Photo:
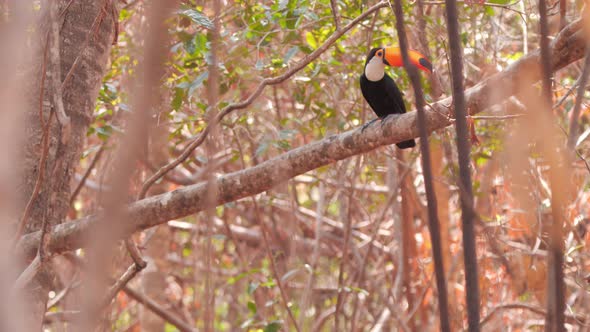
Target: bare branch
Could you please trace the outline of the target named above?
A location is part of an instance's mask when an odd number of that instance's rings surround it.
[[[100,304],[100,307],[103,308],[109,305],[114,298],[142,269],[142,267],[135,263],[132,263],[128,268],[122,276],[117,280],[115,282],[108,291]]]
[[[291,323],[297,332],[301,331],[299,326],[294,316],[292,311],[289,306],[289,302],[285,291],[283,282],[280,276],[276,265],[275,258],[271,250],[267,234],[268,230],[263,218],[261,216],[259,207],[255,199],[251,198],[254,205],[254,210],[258,220],[259,220],[261,227],[260,231],[264,244],[265,250],[269,260],[272,273],[278,288],[282,303],[286,310]]]
[[[427,199],[428,223],[429,234],[430,233],[438,294],[440,327],[443,332],[451,331],[449,316],[448,303],[447,284],[444,271],[442,251],[442,245],[437,203],[435,189],[434,189],[430,149],[428,137],[430,132],[427,128],[427,119],[424,107],[425,103],[419,75],[416,67],[410,64],[408,52],[408,43],[406,35],[401,0],[395,0],[394,11],[396,18],[396,27],[403,59],[404,66],[410,78],[414,91],[418,126],[420,137],[420,148],[425,190]]]
[[[547,294],[546,298],[547,312],[545,324],[545,331],[563,331],[565,320],[564,314],[565,308],[565,289],[563,265],[564,261],[563,253],[564,249],[563,238],[564,208],[566,203],[565,194],[565,186],[561,178],[566,175],[565,168],[561,165],[564,161],[554,138],[556,134],[552,133],[545,133],[536,138],[545,147],[550,166],[549,176],[551,191],[551,210],[552,220],[549,232],[549,242],[550,254],[547,265]],[[551,79],[553,75],[552,66],[552,56],[549,43],[549,31],[546,0],[538,0],[539,13],[541,66],[542,82],[542,94],[541,113],[535,120],[542,125],[537,128],[550,128],[552,119],[552,104],[553,106]]]
[[[456,125],[456,143],[458,152],[460,199],[462,225],[463,255],[464,261],[468,328],[470,332],[475,332],[479,331],[480,300],[478,270],[475,233],[475,222],[477,218],[474,208],[473,192],[470,165],[470,155],[471,147],[467,122],[467,114],[463,84],[463,54],[458,19],[456,0],[446,0],[446,13],[450,50],[452,81],[452,92]]]
[[[136,264],[132,264],[119,280],[115,281],[108,294],[102,299],[105,306],[117,293],[122,290],[131,298],[140,303],[163,319],[176,327],[183,332],[195,332],[195,329],[172,313],[163,308],[156,302],[150,298],[139,292],[134,290],[128,286],[128,281],[132,279],[139,271]],[[89,263],[74,255],[67,255],[66,258],[73,264],[83,269],[87,269]]]
[[[512,8],[512,6],[517,4],[521,1],[515,1],[515,2],[508,4],[503,4],[488,2],[484,2],[480,4],[478,3],[479,5],[484,6],[500,8],[515,12],[524,17],[525,13],[523,11]],[[446,1],[423,1],[422,4],[427,5],[441,5],[446,4]],[[458,0],[455,2],[460,3],[464,3],[467,1],[462,0]],[[472,7],[473,4],[468,5]]]
[[[203,252],[205,268],[204,285],[204,298],[205,302],[203,315],[204,327],[204,331],[211,332],[214,330],[215,313],[215,303],[214,286],[211,274],[213,249],[211,236],[212,238],[213,219],[215,215],[215,194],[217,190],[217,184],[214,177],[215,171],[213,162],[204,167],[207,188],[205,216],[205,234],[203,246]],[[218,110],[216,106],[218,102],[219,92],[219,78],[218,61],[217,57],[219,52],[221,28],[220,16],[221,12],[221,5],[220,0],[213,0],[213,6],[214,16],[213,28],[210,32],[210,60],[208,68],[209,74],[207,89],[207,100],[209,107],[207,116],[209,125],[208,128],[210,134],[206,142],[205,147],[206,156],[208,160],[213,160],[215,155],[215,142],[218,136],[219,130],[218,122],[212,120],[216,118]],[[142,187],[142,194],[145,194]]]
[[[79,180],[78,184],[73,192],[70,197],[70,206],[73,204],[77,196],[86,182],[92,171],[101,157],[103,152],[105,148],[105,144],[103,143],[98,150],[95,155],[85,172],[81,179]]]
[[[516,309],[521,309],[529,311],[536,314],[546,316],[547,312],[541,308],[523,303],[510,303],[493,307],[489,312],[480,322],[480,327],[488,323],[499,313],[505,310]],[[586,319],[585,319],[584,315],[566,314],[566,318],[568,322],[580,325],[584,324]]]
[[[34,259],[29,265],[21,274],[16,281],[13,287],[14,290],[21,290],[30,283],[37,274],[41,267],[41,258],[37,255]]]
[[[137,291],[127,286],[122,289],[127,295],[140,303],[166,321],[173,325],[181,331],[184,332],[194,332],[197,330],[194,329],[187,323],[172,313],[161,307],[158,303]]]
[[[137,246],[132,238],[127,238],[125,241],[126,248],[132,259],[139,270],[141,270],[147,266],[147,263],[143,258]]]
[[[486,115],[478,116],[470,116],[467,118],[474,120],[503,120],[514,119],[519,118],[525,116],[525,114],[511,114],[507,115],[489,116]]]
[[[80,311],[75,310],[71,310],[69,311],[68,311],[49,312],[45,314],[43,321],[45,324],[49,324],[60,321],[65,322],[72,321],[79,318],[80,316]]]
[[[339,31],[340,29],[341,24],[340,23],[340,19],[338,7],[337,0],[330,0],[330,3],[334,20],[335,28],[336,26],[336,31]]]
[[[345,272],[344,270],[348,263],[348,255],[347,251],[349,244],[351,231],[350,208],[350,203],[352,192],[343,192],[342,195],[346,195],[347,197],[340,200],[343,218],[345,218],[345,224],[346,224],[344,236],[344,247],[341,260],[338,271],[338,294],[336,299],[334,319],[334,331],[340,330],[339,324],[340,312],[343,306],[345,297],[344,280],[344,276]]]
[[[587,48],[584,63],[583,69],[578,80],[578,87],[576,99],[572,113],[570,119],[568,142],[568,149],[574,150],[576,146],[576,142],[578,138],[578,124],[581,107],[588,80],[588,76],[590,73],[590,48]]]

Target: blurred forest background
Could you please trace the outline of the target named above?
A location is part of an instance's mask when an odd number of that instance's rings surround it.
[[[8,257],[1,262],[12,266],[5,292],[22,291],[18,305],[3,299],[4,327],[51,331],[441,331],[440,298],[446,298],[451,331],[468,329],[458,161],[453,116],[451,60],[444,0],[402,2],[409,46],[430,58],[436,73],[421,76],[429,122],[431,163],[447,294],[437,288],[429,224],[420,147],[402,151],[391,144],[417,135],[413,86],[403,68],[387,69],[405,95],[409,115],[360,132],[359,127],[375,117],[360,93],[359,78],[371,47],[399,45],[392,1],[304,0],[128,1],[0,1],[2,11],[3,73],[2,149],[7,153],[0,175],[5,188],[0,192],[5,210],[4,253],[20,248],[18,261]],[[457,1],[471,147],[470,164],[472,182],[476,253],[479,291],[479,326],[485,331],[558,330],[589,331],[590,317],[590,232],[590,168],[587,163],[590,129],[586,85],[584,1],[547,0],[545,8],[549,38],[553,75],[550,106],[542,104],[540,14],[537,0]],[[563,310],[554,309],[552,271],[564,282]],[[550,319],[565,320],[562,328],[548,328]],[[554,248],[564,260],[551,261]],[[549,231],[562,224],[561,234]],[[24,86],[26,95],[14,92]]]

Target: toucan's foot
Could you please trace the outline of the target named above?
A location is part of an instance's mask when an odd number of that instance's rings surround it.
[[[408,140],[397,143],[396,146],[401,149],[405,149],[412,148],[416,146],[416,143],[414,139],[410,139],[412,140]]]
[[[361,127],[361,133],[365,131],[363,130],[366,130],[366,128],[375,122],[379,120],[381,120],[381,118],[376,118],[374,119],[373,119],[366,123]]]

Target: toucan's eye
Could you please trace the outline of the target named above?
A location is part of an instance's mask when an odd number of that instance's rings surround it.
[[[377,56],[381,57],[383,54],[383,52],[382,51],[378,51],[377,54]]]

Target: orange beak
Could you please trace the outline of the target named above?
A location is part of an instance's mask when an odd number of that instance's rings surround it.
[[[425,56],[418,52],[413,50],[408,50],[410,62],[418,68],[429,73],[432,73],[432,66],[431,61],[427,60]],[[385,53],[384,58],[387,64],[391,66],[401,67],[403,64],[401,52],[400,48],[396,47],[385,47]]]

